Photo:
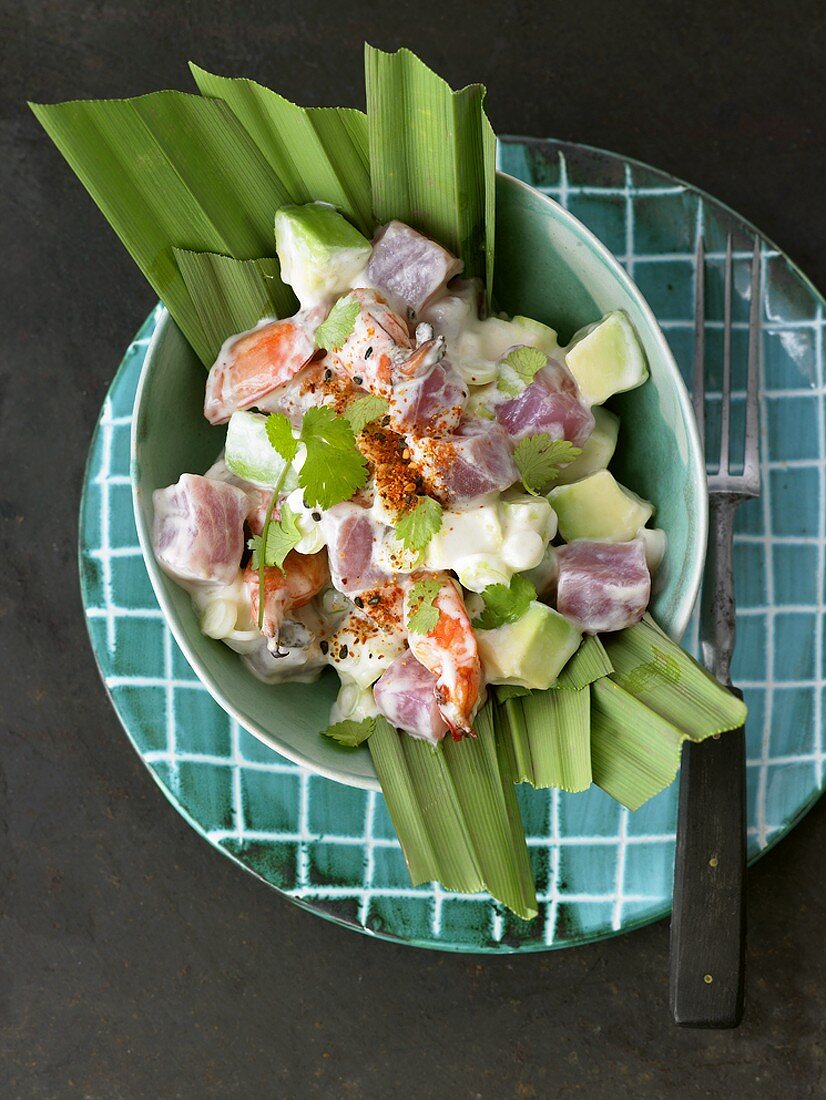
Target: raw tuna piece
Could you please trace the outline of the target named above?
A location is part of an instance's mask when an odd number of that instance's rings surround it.
[[[330,571],[334,587],[345,594],[353,595],[383,584],[388,580],[386,573],[377,566],[374,559],[377,542],[377,530],[368,510],[350,502],[343,502],[323,512],[321,523],[323,533],[327,543]]]
[[[321,315],[315,311],[312,315],[302,314],[287,320],[269,322],[226,342],[208,375],[205,394],[204,415],[213,424],[225,423],[235,410],[251,408],[278,386],[292,378],[316,352],[313,334]]]
[[[559,571],[557,587],[557,610],[590,634],[619,630],[638,622],[645,611],[651,596],[651,577],[646,564],[643,540],[637,539],[630,542],[610,543],[580,540],[559,548],[557,552]]]
[[[527,435],[543,432],[547,433],[555,440],[565,439],[579,447],[594,429],[594,414],[581,402],[577,384],[565,366],[549,360],[548,365],[535,376],[534,381],[513,399],[496,406],[497,420],[514,441]]]
[[[440,714],[436,698],[437,677],[427,669],[407,650],[393,662],[373,687],[374,697],[380,713],[386,717],[391,724],[415,737],[437,743],[443,739],[448,728]]]
[[[415,462],[444,504],[454,504],[470,500],[490,492],[502,491],[518,480],[518,471],[513,460],[508,437],[498,423],[478,420],[465,421],[454,435],[442,439],[434,438],[410,439],[410,447]]]
[[[442,359],[430,368],[427,373],[396,384],[391,395],[390,404],[391,427],[402,435],[443,435],[455,431],[461,420],[469,392],[459,375],[447,360]]]
[[[367,278],[370,283],[384,292],[415,316],[436,293],[443,289],[448,281],[462,270],[462,262],[436,242],[399,221],[391,221],[376,237],[367,269]]]
[[[160,565],[168,575],[179,582],[194,584],[231,584],[236,578],[244,547],[244,522],[249,506],[247,495],[240,489],[227,483],[191,474],[182,474],[177,484],[154,491],[153,550]]]

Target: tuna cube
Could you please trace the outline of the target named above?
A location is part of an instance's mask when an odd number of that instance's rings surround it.
[[[497,419],[513,441],[535,433],[548,433],[553,440],[564,439],[580,447],[593,431],[595,421],[590,409],[582,403],[576,383],[568,370],[550,359],[548,364],[518,396],[496,406]]]
[[[443,739],[448,728],[440,714],[436,697],[437,677],[416,660],[411,651],[407,650],[396,658],[373,687],[374,696],[379,712],[386,717],[391,724],[413,736],[436,744]]]
[[[387,575],[376,563],[375,556],[379,541],[378,530],[367,509],[350,502],[343,502],[325,511],[322,516],[322,531],[327,543],[330,572],[334,587],[342,593],[353,595],[384,584],[387,580]]]
[[[477,419],[465,421],[454,435],[442,438],[410,439],[410,446],[415,462],[444,504],[450,505],[467,501],[491,492],[502,491],[518,480],[519,475],[512,456],[508,437],[498,424]]]
[[[154,517],[152,537],[154,553],[159,564],[170,577],[183,584],[231,584],[237,576],[244,547],[244,521],[250,506],[247,496],[242,490],[225,482],[191,474],[182,474],[177,484],[153,492]]]
[[[445,288],[448,281],[462,270],[463,263],[439,244],[399,221],[391,221],[376,237],[367,269],[367,279],[372,285],[381,290],[412,316],[416,316],[430,299]]]
[[[620,630],[640,621],[649,603],[651,592],[651,577],[646,563],[644,543],[640,538],[629,542],[611,543],[582,540],[572,542],[558,549],[557,610],[589,634]]]
[[[443,435],[455,431],[461,420],[468,394],[468,390],[458,373],[447,360],[443,359],[431,367],[426,374],[399,383],[394,387],[390,400],[391,427],[402,435]]]

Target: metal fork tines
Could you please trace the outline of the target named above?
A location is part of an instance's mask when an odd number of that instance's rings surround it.
[[[745,741],[743,728],[703,742],[684,745],[681,770],[671,943],[671,1006],[675,1021],[685,1027],[736,1027],[742,1015],[744,984],[745,915],[744,892],[746,845],[745,798]],[[705,666],[723,683],[730,687],[730,665],[735,635],[735,612],[732,562],[734,515],[740,501],[760,494],[759,435],[759,369],[761,297],[760,244],[755,240],[750,277],[750,307],[742,473],[732,473],[732,340],[733,250],[729,235],[725,255],[723,307],[723,348],[719,461],[708,477],[710,528],[700,614],[700,639]],[[701,238],[696,255],[694,406],[701,440],[705,446],[705,340],[706,334],[705,249]]]
[[[759,360],[761,281],[759,240],[754,242],[751,266],[748,356],[747,368],[745,441],[743,470],[741,475],[731,475],[729,460],[731,432],[731,396],[732,392],[731,369],[733,256],[731,234],[727,238],[724,269],[723,368],[721,390],[721,417],[719,462],[717,471],[708,476],[709,494],[727,493],[742,497],[758,496],[760,491],[759,446]],[[699,237],[696,255],[695,295],[695,340],[693,402],[701,443],[705,445],[705,252],[703,239]]]
[[[715,471],[709,473],[710,534],[701,605],[700,637],[705,664],[721,682],[728,684],[731,658],[734,646],[735,615],[732,552],[734,512],[743,499],[760,495],[759,434],[759,370],[761,294],[760,243],[755,239],[751,261],[750,300],[743,459],[742,473],[732,474],[730,462],[732,406],[732,328],[733,258],[732,237],[727,237],[724,266],[722,379],[721,383],[719,460]],[[695,306],[694,404],[702,445],[705,450],[705,248],[701,237],[698,243]]]

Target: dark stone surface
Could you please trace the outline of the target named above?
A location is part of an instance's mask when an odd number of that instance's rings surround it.
[[[259,78],[304,103],[362,102],[361,39],[386,47],[407,43],[455,83],[486,80],[497,130],[563,137],[614,148],[672,171],[715,194],[758,224],[823,286],[826,227],[822,214],[824,25],[821,4],[610,2],[477,4],[262,3],[3,0],[0,6],[0,166],[4,179],[0,232],[2,425],[0,664],[3,671],[0,791],[0,1095],[4,1097],[740,1097],[824,1096],[826,805],[822,805],[750,874],[749,1006],[738,1033],[681,1032],[670,1025],[667,1009],[667,923],[598,945],[539,956],[489,959],[432,954],[366,940],[298,910],[209,849],[168,805],[129,746],[98,682],[81,613],[75,562],[77,500],[89,437],[111,374],[153,295],[23,104],[23,100],[133,94],[166,86],[187,87],[186,60]]]

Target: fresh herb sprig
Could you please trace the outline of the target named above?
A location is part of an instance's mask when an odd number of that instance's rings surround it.
[[[407,594],[408,626],[408,633],[425,635],[430,633],[437,626],[439,619],[439,610],[435,605],[435,601],[439,594],[442,586],[438,580],[426,579],[414,583]]]
[[[481,629],[495,629],[507,623],[514,623],[524,615],[537,594],[533,585],[524,577],[517,574],[512,577],[509,585],[495,584],[487,586],[481,594],[485,604],[485,608],[479,617],[473,621],[472,625]]]
[[[395,534],[407,550],[421,556],[429,544],[431,539],[441,528],[443,520],[443,511],[441,505],[431,497],[421,496],[414,507],[399,520],[395,527]]]
[[[518,442],[514,451],[514,459],[524,487],[530,495],[539,496],[546,487],[557,478],[562,468],[580,455],[582,450],[566,440],[552,440],[548,433],[538,433],[524,437]]]

